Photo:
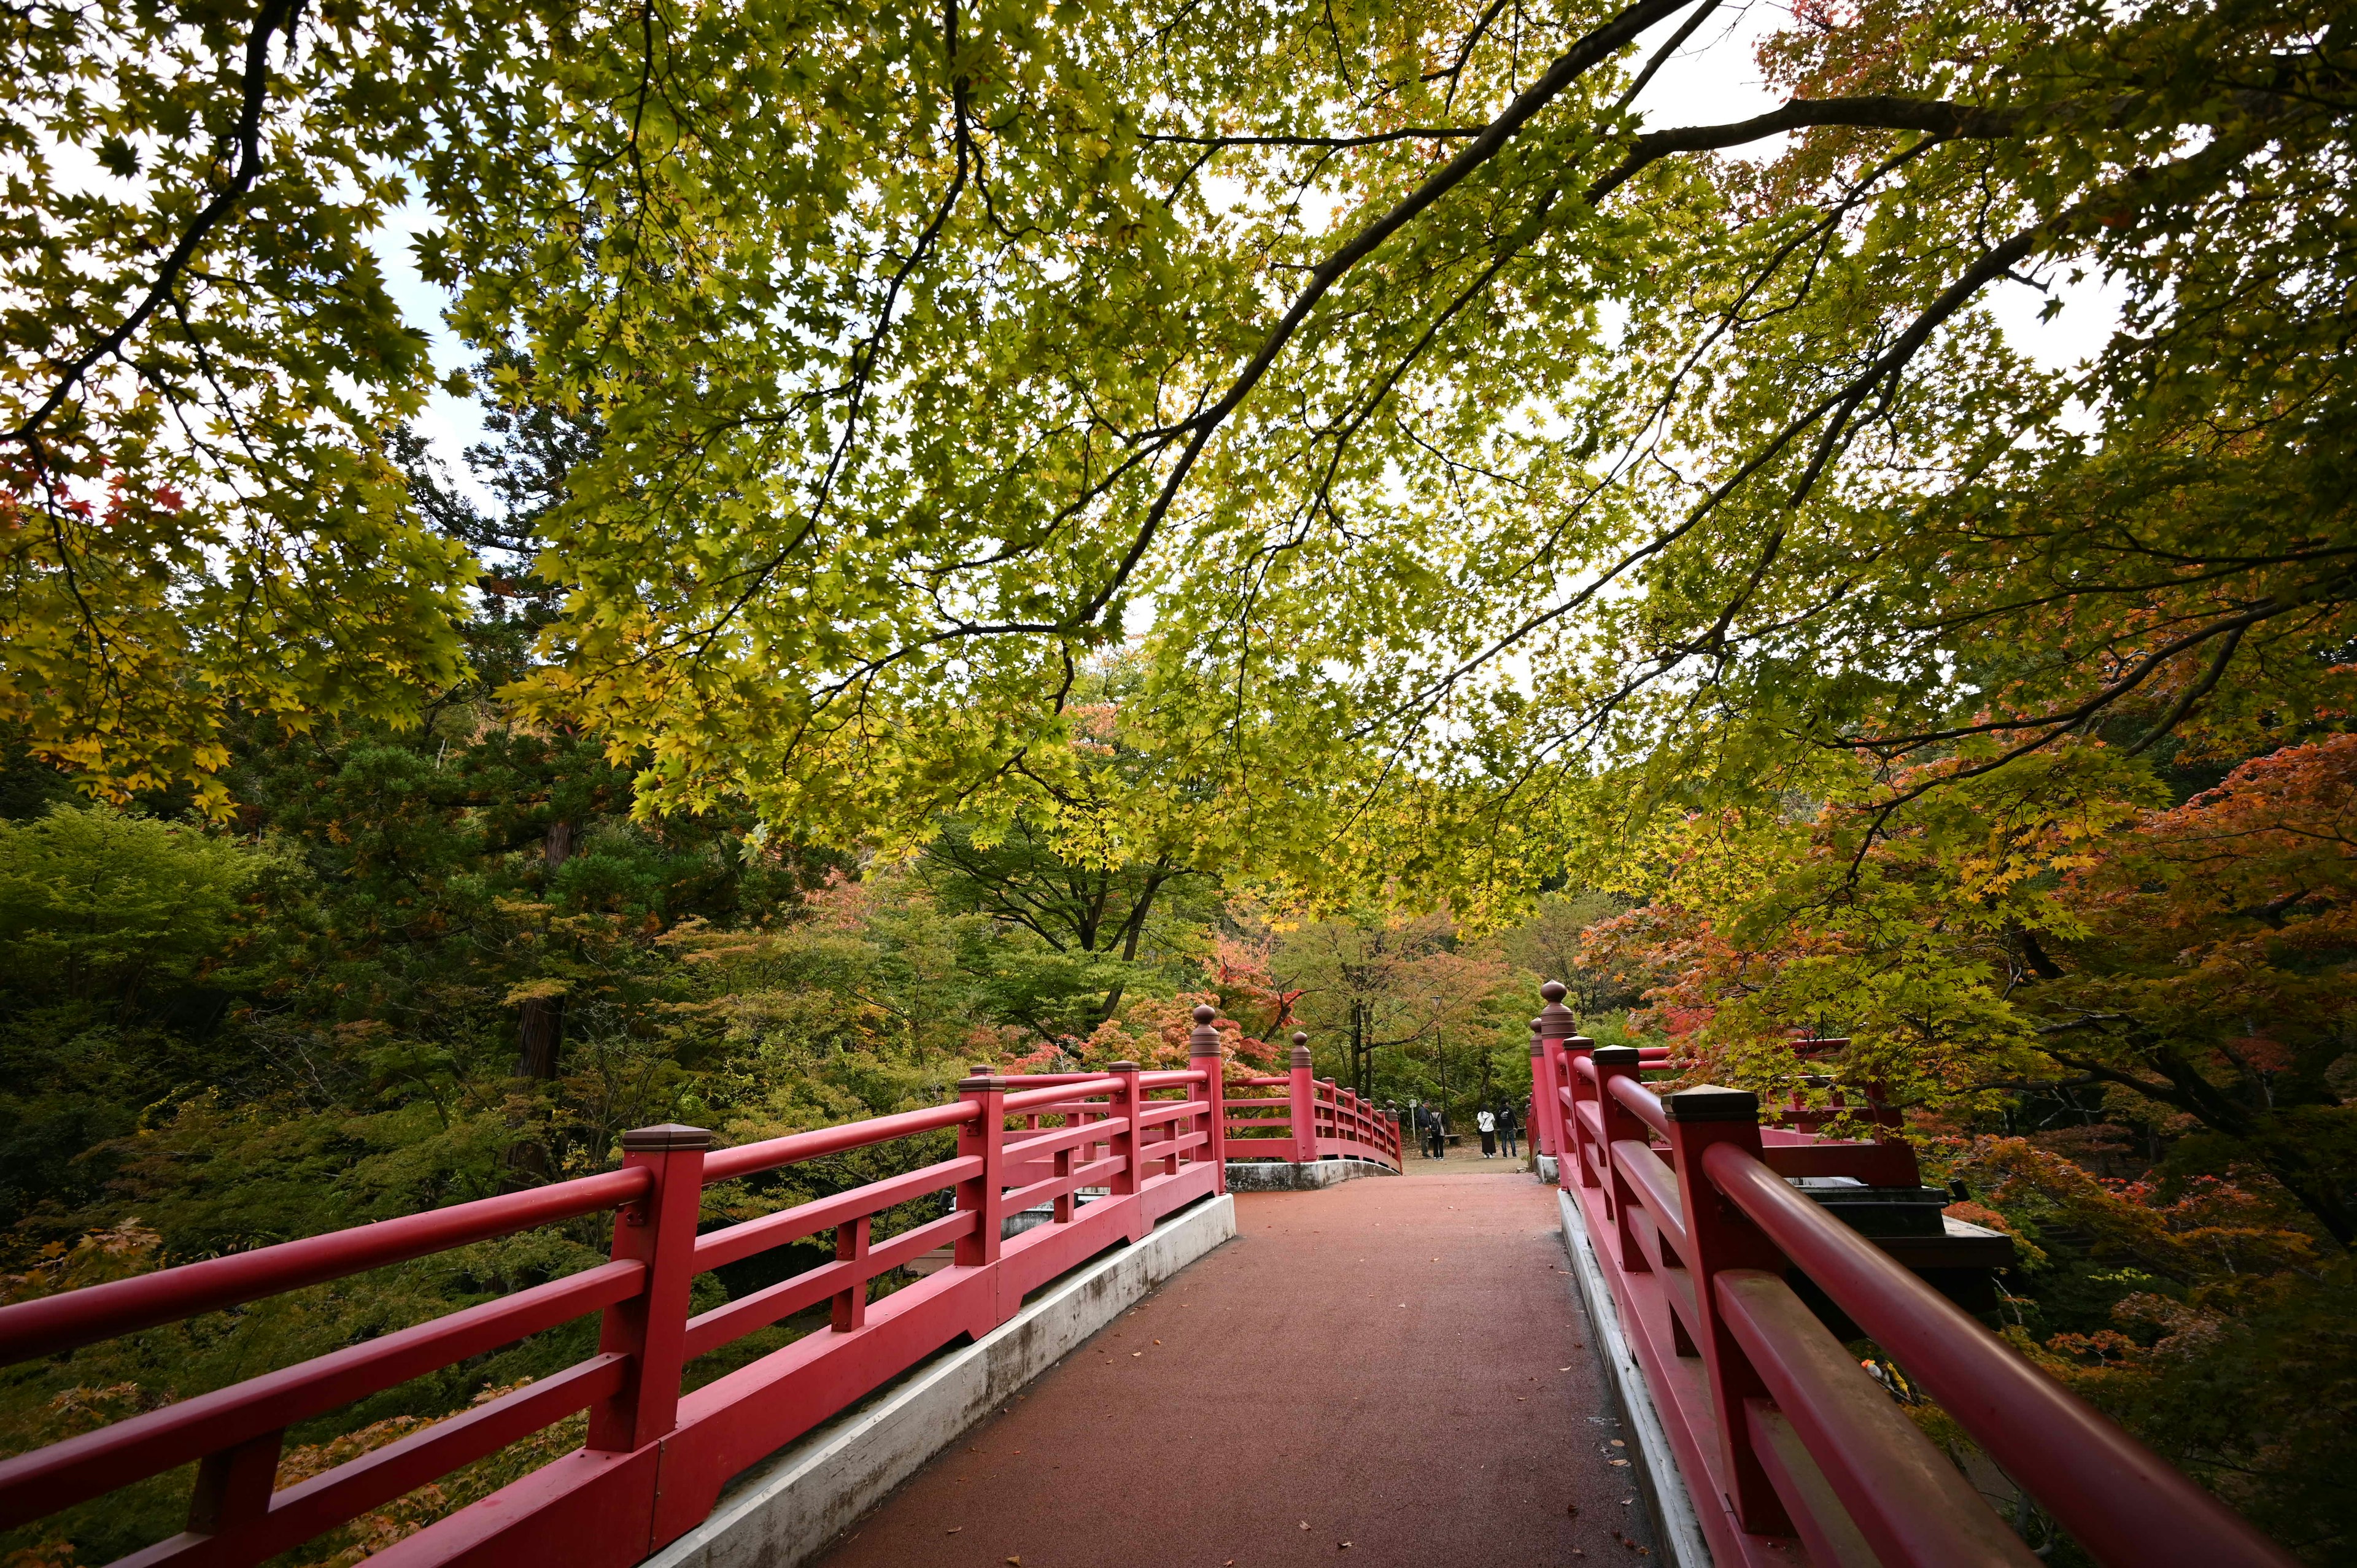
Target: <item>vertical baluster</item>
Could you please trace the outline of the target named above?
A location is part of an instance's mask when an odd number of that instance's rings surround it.
[[[1190,1036],[1189,1065],[1207,1074],[1201,1095],[1208,1107],[1200,1121],[1207,1137],[1197,1156],[1215,1166],[1214,1192],[1226,1192],[1225,1162],[1224,1058],[1212,1008],[1200,1005],[1194,1012],[1195,1027]]]
[[[1142,1187],[1135,1117],[1143,1101],[1138,1078],[1141,1069],[1136,1062],[1123,1061],[1112,1064],[1106,1070],[1119,1081],[1110,1097],[1107,1113],[1113,1130],[1108,1136],[1108,1147],[1118,1166],[1109,1178],[1109,1190],[1115,1198],[1135,1196]]]
[[[1059,1193],[1053,1203],[1053,1223],[1070,1223],[1074,1210],[1075,1194],[1066,1189]],[[1069,1146],[1057,1151],[1053,1156],[1052,1175],[1060,1181],[1070,1177],[1074,1167],[1074,1149]],[[1073,1114],[1064,1118],[1067,1128],[1078,1124],[1081,1119]]]
[[[983,1172],[957,1186],[956,1207],[977,1215],[977,1230],[956,1240],[953,1262],[968,1268],[996,1262],[1000,1255],[1004,1224],[1005,1133],[1006,1080],[978,1066],[957,1086],[960,1097],[977,1108],[977,1116],[959,1125],[959,1157],[979,1157],[983,1162]]]
[[[1136,1116],[1145,1104],[1137,1062],[1124,1061],[1112,1064],[1106,1070],[1119,1081],[1107,1105],[1110,1124],[1116,1129],[1109,1134],[1109,1144],[1116,1167],[1109,1180],[1110,1201],[1122,1206],[1121,1225],[1131,1241],[1142,1240],[1150,1228],[1144,1219],[1140,1197],[1144,1185]]]
[[[1316,1104],[1311,1059],[1307,1033],[1296,1031],[1289,1060],[1289,1094],[1294,1162],[1309,1164],[1318,1158],[1316,1133]]]
[[[601,1328],[599,1351],[630,1356],[630,1377],[619,1392],[592,1410],[587,1443],[591,1450],[631,1452],[664,1436],[675,1425],[704,1159],[712,1136],[707,1130],[672,1123],[627,1131],[622,1137],[625,1165],[648,1170],[653,1186],[646,1197],[626,1208],[617,1218],[611,1254],[616,1261],[636,1261],[646,1264],[645,1288],[640,1294],[606,1309]]]
[[[193,1533],[217,1536],[234,1532],[239,1527],[260,1520],[268,1512],[282,1447],[283,1431],[271,1431],[202,1457],[189,1499],[187,1530]]]
[[[1570,1129],[1565,1135],[1576,1156],[1587,1151],[1593,1158],[1576,1158],[1577,1177],[1582,1185],[1596,1186],[1602,1179],[1598,1172],[1609,1165],[1609,1147],[1590,1150],[1585,1140],[1587,1136],[1587,1124],[1577,1117],[1577,1105],[1600,1091],[1600,1085],[1592,1085],[1577,1069],[1581,1057],[1592,1057],[1597,1047],[1591,1037],[1575,1034],[1557,1042],[1566,1091],[1575,1103],[1566,1117]]]
[[[832,1327],[838,1332],[847,1332],[864,1326],[866,1318],[867,1293],[866,1278],[854,1278],[846,1289],[832,1297]],[[871,1240],[872,1217],[863,1216],[835,1227],[835,1258],[856,1265],[867,1255]]]
[[[1613,1156],[1613,1144],[1623,1140],[1649,1143],[1650,1128],[1613,1096],[1610,1084],[1620,1078],[1636,1079],[1641,1054],[1636,1047],[1597,1047],[1590,1056],[1597,1070],[1597,1099],[1605,1133],[1603,1146],[1594,1152],[1611,1177],[1604,1185],[1608,1210],[1612,1217],[1620,1261],[1624,1273],[1651,1272],[1651,1265],[1631,1230],[1631,1209],[1638,1201],[1631,1184]],[[1583,1167],[1583,1182],[1594,1186],[1594,1174]]]
[[[1704,1156],[1714,1144],[1733,1143],[1757,1156],[1761,1146],[1756,1098],[1746,1091],[1705,1085],[1663,1097],[1686,1236],[1684,1262],[1702,1332],[1697,1336],[1706,1369],[1720,1450],[1717,1478],[1722,1497],[1749,1532],[1778,1535],[1792,1534],[1792,1524],[1754,1452],[1744,1412],[1746,1400],[1770,1398],[1767,1387],[1717,1314],[1715,1294],[1716,1274],[1729,1268],[1781,1271],[1785,1260],[1762,1233],[1713,1187],[1704,1170]]]

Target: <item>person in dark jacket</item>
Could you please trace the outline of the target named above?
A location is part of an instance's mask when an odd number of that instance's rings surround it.
[[[1501,1105],[1497,1113],[1497,1132],[1502,1146],[1502,1154],[1509,1158],[1517,1157],[1517,1138],[1520,1125],[1515,1110],[1511,1101]]]
[[[1426,1156],[1429,1158],[1444,1158],[1446,1152],[1446,1124],[1441,1113],[1434,1107],[1428,1104],[1420,1108],[1419,1115],[1424,1133],[1424,1145]]]

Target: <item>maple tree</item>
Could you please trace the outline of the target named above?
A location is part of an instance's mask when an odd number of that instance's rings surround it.
[[[2349,816],[2357,779],[2357,737],[2332,736],[2254,758],[2180,805],[2162,806],[2150,771],[2101,745],[2058,752],[2035,771],[1996,772],[1921,799],[1876,829],[1837,800],[1808,822],[1728,812],[1666,827],[1652,882],[1656,903],[1591,929],[1588,961],[1648,981],[1652,1021],[1688,1042],[1709,1071],[1780,1088],[1804,1074],[1791,1042],[1837,1036],[1849,1043],[1833,1070],[1850,1092],[1964,1115],[1995,1113],[2007,1096],[2070,1085],[2128,1102],[2141,1120],[2200,1129],[2226,1159],[2264,1168],[2341,1245],[2357,1239],[2357,1118],[2342,1101],[2352,1036]]]
[[[9,409],[9,710],[98,788],[218,772],[221,698],[308,725],[323,711],[399,718],[455,678],[467,550],[422,515],[386,452],[438,379],[367,242],[404,198],[426,218],[414,252],[496,401],[595,419],[600,436],[537,525],[537,570],[562,591],[517,696],[595,733],[638,772],[642,811],[748,797],[782,832],[920,841],[944,805],[1000,824],[1077,768],[1076,672],[1135,631],[1146,663],[1138,736],[1209,785],[1206,825],[1279,870],[1318,875],[1372,837],[1391,871],[1518,884],[1554,850],[1553,787],[1616,766],[1654,795],[1772,786],[1825,746],[1877,758],[1986,740],[1978,768],[2131,711],[2152,734],[2333,706],[2341,679],[2308,652],[2348,638],[2343,516],[2346,91],[2328,8],[2233,1],[2147,7],[1811,8],[1760,46],[1780,109],[1721,125],[1648,120],[1646,89],[1677,48],[1727,48],[1692,0],[1594,8],[993,6],[978,9],[313,10],[274,1],[190,27],[130,5],[33,12],[11,32],[11,145],[43,178],[12,187]],[[2122,327],[2092,364],[2051,371],[2021,358],[1984,310],[1993,289],[2107,279]],[[136,500],[138,530],[84,526],[92,485]]]
[[[31,968],[0,1000],[24,1059],[5,1185],[26,1246],[103,1231],[141,1203],[169,1252],[598,1162],[623,1119],[674,1112],[751,1133],[920,1098],[952,1059],[1171,1058],[1193,996],[1217,997],[1240,1052],[1302,1020],[1366,1087],[1427,1091],[1409,1057],[1444,1017],[1486,1069],[1523,1059],[1502,965],[1460,936],[1512,924],[1542,886],[1594,889],[1588,1009],[1633,987],[1711,1073],[1779,1091],[1827,1076],[1963,1139],[2050,1112],[2139,1148],[2152,1193],[2078,1195],[2197,1226],[2179,1187],[2215,1177],[2324,1260],[2352,1239],[2345,718],[2352,707],[2350,84],[2341,13],[2326,4],[1807,5],[1747,38],[1707,0],[1585,5],[569,6],[98,4],[10,15],[0,192],[0,736],[113,802],[206,814],[249,846],[75,814],[9,830],[13,866],[84,841],[248,911],[235,956],[167,922],[151,978],[46,915],[4,939],[82,965],[80,993]],[[474,471],[500,504],[479,510],[426,462],[415,424],[435,396],[479,399],[510,456]],[[1663,72],[1753,44],[1773,108],[1715,124],[1657,113]],[[1993,301],[2098,288],[2116,326],[2078,365],[2029,357]],[[450,374],[388,284],[395,221],[470,373]],[[1275,940],[1212,900],[1249,880],[1301,914]],[[2072,1358],[2171,1366],[2144,1322],[2130,1355],[2080,1322]],[[1560,962],[1559,907],[1501,950]],[[163,1106],[133,1139],[109,1097]],[[170,1010],[244,1008],[218,1036]],[[1796,1035],[1848,1040],[1803,1072]]]

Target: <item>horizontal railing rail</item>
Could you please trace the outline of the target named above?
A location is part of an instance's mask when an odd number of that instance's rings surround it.
[[[1095,1072],[1001,1079],[981,1069],[960,1084],[956,1102],[712,1152],[702,1129],[658,1126],[625,1134],[622,1169],[0,1307],[0,1363],[20,1362],[557,1221],[614,1214],[610,1262],[0,1461],[0,1529],[17,1526],[195,1461],[187,1530],[123,1562],[232,1568],[261,1563],[584,1411],[590,1416],[585,1445],[375,1553],[382,1565],[564,1562],[571,1568],[627,1568],[704,1520],[728,1478],[961,1335],[983,1335],[1017,1312],[1026,1294],[1113,1243],[1141,1240],[1160,1218],[1225,1187],[1222,1153],[1228,1133],[1218,1031],[1199,1008],[1188,1069],[1148,1072],[1126,1062]],[[597,1350],[586,1359],[284,1488],[274,1484],[287,1432],[362,1399],[594,1313],[603,1314]],[[953,1156],[700,1235],[696,1223],[705,1187],[944,1130],[958,1138]],[[832,1232],[835,1258],[697,1315],[688,1309],[692,1277]],[[688,1362],[791,1316],[823,1305],[827,1323],[705,1386],[683,1392]],[[948,1210],[878,1239],[877,1219],[944,1196]],[[946,1250],[946,1265],[876,1298],[878,1278]],[[1017,1228],[1013,1214],[1045,1208],[1049,1223]]]
[[[441,1251],[624,1206],[644,1197],[650,1186],[644,1172],[627,1168],[529,1192],[504,1195],[85,1288],[0,1309],[0,1366],[59,1354],[89,1344]]]
[[[1843,1347],[1795,1284],[1810,1287],[1855,1332],[1869,1337],[2099,1563],[2116,1565],[2289,1564],[2293,1560],[2215,1498],[2044,1374],[1871,1239],[1793,1187],[1792,1177],[1851,1176],[1873,1186],[1921,1189],[1913,1152],[1901,1143],[1841,1143],[1763,1125],[1754,1096],[1709,1085],[1658,1095],[1638,1077],[1657,1064],[1638,1049],[1599,1047],[1577,1035],[1553,983],[1534,1039],[1535,1135],[1556,1153],[1556,1178],[1578,1210],[1717,1563],[1791,1563],[1796,1546],[1816,1563],[1870,1562],[1924,1568],[2039,1561],[1958,1468]]]
[[[1228,1115],[1223,1122],[1229,1159],[1266,1159],[1304,1164],[1326,1158],[1358,1158],[1400,1169],[1402,1135],[1398,1119],[1331,1079],[1315,1079],[1306,1035],[1297,1032],[1287,1075],[1247,1078],[1232,1083],[1223,1103]],[[1237,1091],[1286,1089],[1285,1097],[1248,1097]]]

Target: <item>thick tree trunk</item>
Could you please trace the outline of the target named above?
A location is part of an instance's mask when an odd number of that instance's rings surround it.
[[[532,997],[522,1003],[519,1018],[519,1051],[513,1071],[515,1078],[540,1084],[556,1080],[561,1066],[564,1023],[564,997]],[[513,1188],[542,1184],[551,1178],[553,1165],[549,1150],[538,1138],[524,1137],[511,1144],[506,1152],[507,1187]],[[550,823],[544,843],[544,868],[550,878],[571,857],[575,825],[561,820]]]
[[[531,998],[522,1003],[519,1024],[519,1053],[514,1072],[517,1077],[546,1081],[558,1076],[563,1032],[563,997]],[[567,821],[551,822],[544,840],[544,857],[547,875],[552,878],[571,855],[575,827]]]

